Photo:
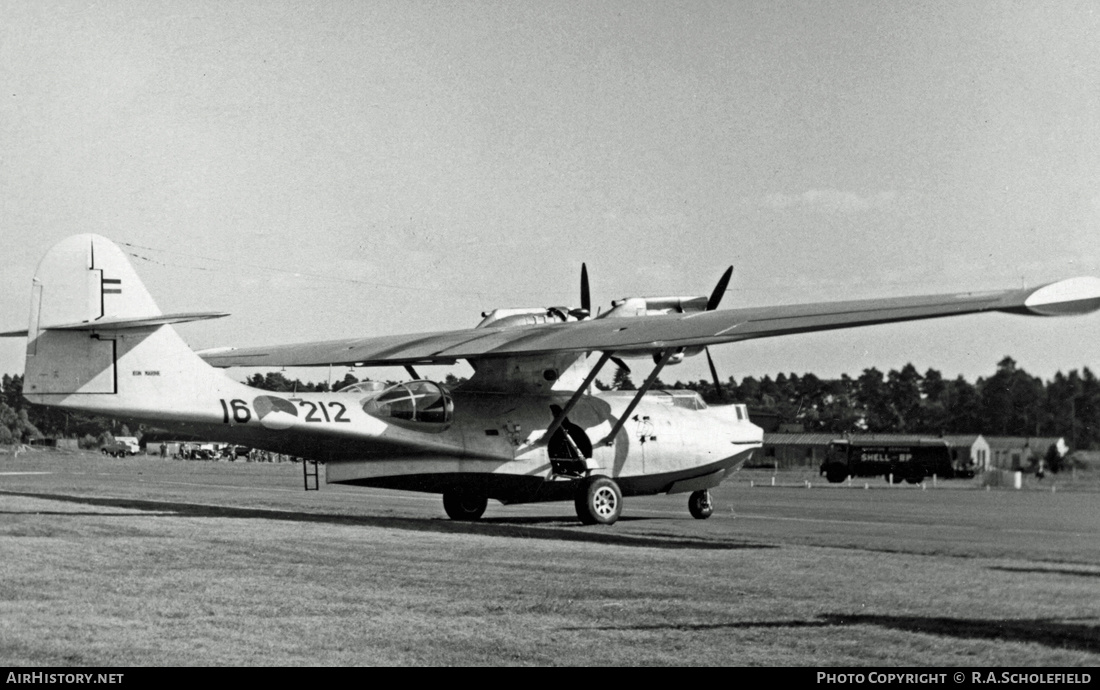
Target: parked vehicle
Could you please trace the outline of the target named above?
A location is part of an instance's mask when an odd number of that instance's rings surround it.
[[[102,447],[101,454],[117,457],[122,457],[136,455],[142,451],[136,437],[116,437],[112,442]]]
[[[884,443],[880,441],[839,439],[832,442],[820,470],[829,482],[840,483],[850,476],[857,477],[884,476],[896,483],[906,481],[913,484],[920,483],[925,477],[954,478],[956,474],[947,442],[941,439],[923,439],[902,443]]]

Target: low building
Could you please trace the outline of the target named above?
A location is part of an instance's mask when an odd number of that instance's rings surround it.
[[[824,459],[830,443],[841,436],[835,434],[813,433],[764,433],[761,453],[755,453],[752,459],[752,466],[761,467],[773,467],[777,469],[784,469],[810,467],[818,467]]]
[[[1030,470],[1036,468],[1040,460],[1044,459],[1053,447],[1061,459],[1070,451],[1063,437],[1025,437],[987,436],[991,459],[988,467],[1009,470]]]
[[[953,465],[958,468],[969,464],[977,471],[983,471],[990,468],[990,445],[986,438],[980,434],[971,435],[947,435],[943,436],[951,449]]]

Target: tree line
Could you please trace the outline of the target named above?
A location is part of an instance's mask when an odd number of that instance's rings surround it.
[[[771,414],[782,422],[800,424],[805,431],[826,433],[863,432],[933,434],[971,434],[1064,437],[1071,448],[1100,450],[1100,382],[1088,368],[1057,374],[1048,382],[1029,374],[1010,357],[1003,358],[992,376],[978,378],[973,384],[961,376],[949,381],[931,367],[922,374],[911,364],[884,373],[874,368],[865,369],[857,378],[822,379],[811,373],[742,378],[739,383],[731,376],[717,391],[712,380],[667,383],[657,380],[654,387],[697,390],[709,404],[746,403],[753,412]],[[131,435],[122,422],[31,404],[22,399],[22,376],[3,375],[0,396],[0,444],[27,442],[38,436],[80,438],[89,446],[110,435]],[[340,389],[360,381],[350,374],[332,385],[291,380],[278,371],[251,376],[242,383],[261,389],[282,392],[321,392]],[[599,388],[634,389],[629,373],[618,369],[609,387],[597,381]],[[464,380],[449,374],[442,383],[454,387]]]

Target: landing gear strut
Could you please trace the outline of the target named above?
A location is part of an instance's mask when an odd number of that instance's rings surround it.
[[[452,520],[461,521],[476,521],[483,515],[487,506],[487,498],[479,495],[452,491],[443,492],[443,503],[445,511]]]
[[[622,494],[617,484],[611,478],[595,475],[579,481],[577,487],[575,498],[575,506],[577,514],[582,523],[587,525],[602,524],[612,524],[619,518],[622,508]]]
[[[688,505],[691,515],[695,518],[700,520],[709,518],[713,513],[713,506],[710,495],[709,490],[700,490],[692,493],[689,498]]]

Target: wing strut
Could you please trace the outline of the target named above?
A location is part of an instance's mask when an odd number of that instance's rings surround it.
[[[641,399],[653,384],[661,371],[675,352],[677,348],[668,348],[663,353],[660,360],[657,365],[647,378],[630,403],[606,437],[600,443],[609,446],[613,445],[615,437],[625,424],[630,415],[639,403]]]
[[[590,371],[588,375],[582,384],[575,392],[563,409],[555,418],[539,442],[542,443],[548,443],[550,438],[560,427],[569,413],[575,406],[595,379],[599,372],[608,360],[612,358],[613,352],[603,352],[597,363]]]

